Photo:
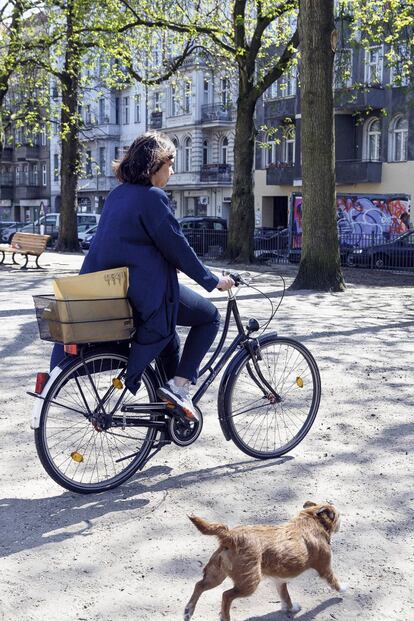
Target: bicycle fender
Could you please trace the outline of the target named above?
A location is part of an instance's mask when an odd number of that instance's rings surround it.
[[[58,376],[63,370],[60,366],[55,366],[51,372],[48,380],[41,393],[37,399],[36,397],[32,412],[32,420],[30,426],[32,430],[39,428],[40,422],[40,418],[45,398],[52,385]]]
[[[225,370],[219,386],[218,397],[218,413],[219,421],[224,437],[228,442],[230,439],[230,434],[228,430],[228,417],[224,407],[226,390],[228,382],[231,376],[236,373],[241,363],[249,354],[247,350],[243,348],[233,357]],[[263,335],[257,338],[259,345],[273,339],[273,338],[277,337],[277,333],[273,332]]]

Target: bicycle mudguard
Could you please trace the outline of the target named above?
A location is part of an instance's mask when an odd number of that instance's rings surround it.
[[[42,393],[36,399],[32,411],[32,420],[30,425],[31,429],[35,429],[39,428],[41,412],[43,407],[44,400],[50,388],[56,379],[62,371],[66,366],[62,364],[62,367],[58,366],[54,367],[50,374],[49,378],[43,389]]]
[[[225,370],[220,383],[218,393],[218,413],[219,421],[224,437],[228,442],[231,438],[228,429],[228,425],[227,416],[224,405],[224,399],[228,382],[235,372],[236,373],[242,361],[250,355],[247,349],[243,348],[232,358]],[[276,332],[271,332],[261,336],[256,339],[260,345],[265,343],[269,340],[273,339],[278,336]]]

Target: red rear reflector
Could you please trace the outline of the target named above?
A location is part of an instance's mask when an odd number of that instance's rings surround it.
[[[45,372],[38,372],[36,377],[35,392],[37,394],[41,394],[49,378],[49,374]]]
[[[68,345],[64,345],[64,352],[70,355],[77,355],[78,353],[78,348],[77,344],[66,344]]]

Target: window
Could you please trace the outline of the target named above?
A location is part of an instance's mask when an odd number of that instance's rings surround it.
[[[264,157],[265,167],[267,167],[271,164],[276,162],[276,143],[275,136],[272,132],[272,134],[267,136],[266,143],[267,147],[264,149]]]
[[[352,62],[353,58],[351,49],[338,49],[335,55],[334,78],[335,88],[340,89],[349,88],[352,84]]]
[[[365,159],[369,161],[380,161],[381,133],[380,120],[375,117],[368,121],[365,127],[366,132],[365,135]]]
[[[179,169],[179,142],[177,138],[173,136],[172,141],[173,142],[175,149],[175,153],[174,170],[177,172]]]
[[[140,123],[141,119],[141,95],[137,93],[134,97],[134,123]]]
[[[119,97],[115,97],[115,124],[119,124],[120,122],[120,99]]]
[[[155,112],[159,112],[161,111],[160,100],[160,91],[159,93],[158,91],[154,93],[153,98],[153,108]]]
[[[382,84],[383,76],[383,54],[381,45],[367,49],[365,53],[365,83],[369,85],[375,85]]]
[[[92,154],[90,150],[87,150],[86,152],[85,167],[85,173],[86,177],[91,177],[92,175]]]
[[[283,133],[282,148],[282,161],[290,165],[293,165],[295,161],[295,127],[292,125],[290,125],[285,128]]]
[[[230,103],[230,88],[229,79],[227,78],[222,78],[221,81],[221,102],[223,107],[228,107]]]
[[[54,181],[58,181],[59,177],[59,156],[56,152],[56,154],[54,154],[54,170],[53,168]]]
[[[206,105],[209,103],[210,95],[210,84],[208,79],[204,79],[203,84],[203,104]]]
[[[406,161],[408,156],[408,120],[401,116],[397,116],[392,122],[390,126],[389,147],[390,151],[389,156],[389,160],[394,162],[401,161]]]
[[[99,112],[99,123],[102,124],[105,122],[105,99],[100,97],[98,106]]]
[[[20,167],[18,164],[16,167],[16,184],[17,186],[21,184],[21,174]]]
[[[410,83],[410,71],[412,71],[412,60],[411,46],[404,43],[402,43],[394,48],[391,48],[387,55],[390,65],[390,82],[393,86],[398,87],[408,86]]]
[[[85,123],[87,124],[91,124],[92,122],[92,120],[91,107],[89,103],[86,107],[85,119]]]
[[[297,73],[296,65],[288,69],[286,73],[278,82],[278,95],[280,98],[287,97],[293,97],[296,93],[296,81]]]
[[[38,167],[37,164],[34,164],[32,168],[32,185],[36,187],[39,185]]]
[[[171,116],[177,116],[178,112],[177,97],[177,91],[176,86],[171,86],[170,92],[171,102],[171,109],[170,107],[171,112]]]
[[[114,157],[115,161],[119,161],[120,157],[120,147],[116,146],[114,150]]]
[[[192,86],[191,81],[186,81],[184,87],[184,112],[189,114],[191,105],[191,100]]]
[[[100,147],[99,150],[99,173],[101,176],[105,175],[106,171],[105,151],[105,147]]]
[[[47,144],[47,137],[46,126],[43,124],[42,123],[40,130],[40,142],[41,146],[46,146]]]
[[[209,162],[209,145],[208,140],[204,140],[203,143],[203,164],[204,166],[208,164]]]
[[[23,174],[23,179],[22,184],[26,186],[28,185],[28,165],[26,164],[24,164],[22,168]]]
[[[190,137],[186,137],[184,144],[184,171],[188,173],[191,169],[191,157],[192,145],[192,141]]]
[[[228,138],[224,137],[221,144],[221,163],[226,164],[228,163]]]
[[[42,166],[42,184],[44,187],[47,186],[47,167],[46,163],[43,163]]]
[[[129,97],[127,96],[125,97],[123,97],[123,124],[129,124]]]

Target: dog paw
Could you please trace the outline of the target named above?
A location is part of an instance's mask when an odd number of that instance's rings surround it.
[[[184,621],[190,621],[194,611],[194,607],[192,605],[188,605],[185,607],[184,614]]]
[[[348,584],[344,583],[341,583],[339,587],[339,592],[342,593],[343,593],[347,592],[348,588]]]

